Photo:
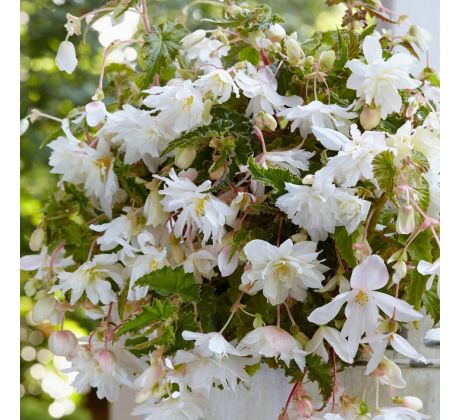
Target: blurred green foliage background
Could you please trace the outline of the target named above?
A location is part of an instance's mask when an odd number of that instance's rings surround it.
[[[20,28],[21,40],[21,118],[25,117],[34,108],[62,118],[75,106],[84,105],[89,102],[97,84],[102,48],[98,41],[98,32],[89,31],[86,44],[73,37],[79,61],[76,71],[71,75],[58,71],[54,61],[57,50],[66,33],[64,26],[67,13],[79,16],[105,4],[105,0],[21,0]],[[76,420],[103,419],[108,418],[106,402],[99,402],[92,394],[83,397],[73,393],[69,384],[70,378],[60,373],[58,368],[63,366],[65,361],[53,357],[47,349],[47,338],[53,327],[49,324],[34,325],[28,315],[33,303],[31,298],[25,295],[24,287],[29,273],[21,272],[21,420],[62,418]],[[40,147],[45,140],[57,135],[58,123],[45,119],[38,119],[20,139],[21,171],[20,177],[21,187],[20,223],[21,227],[21,255],[29,254],[28,241],[33,230],[40,221],[42,206],[48,195],[55,190],[57,178],[49,173],[47,162],[49,152],[46,147]],[[301,41],[317,30],[333,29],[340,25],[342,11],[338,8],[327,9],[324,0],[266,0],[273,10],[285,19],[287,32],[297,31]],[[175,18],[182,7],[192,2],[184,0],[147,0],[152,22],[157,23],[168,18]],[[219,16],[220,10],[208,5],[195,5],[190,10],[189,25],[190,29],[198,28],[201,17]],[[65,328],[73,330],[78,335],[87,335],[87,326],[78,314],[66,323]]]

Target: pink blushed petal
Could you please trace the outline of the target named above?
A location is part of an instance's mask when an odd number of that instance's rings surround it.
[[[238,266],[239,258],[239,251],[235,252],[231,259],[229,260],[230,255],[231,251],[231,246],[227,245],[222,250],[219,254],[218,259],[218,267],[220,271],[222,276],[225,277],[230,276],[235,271]]]

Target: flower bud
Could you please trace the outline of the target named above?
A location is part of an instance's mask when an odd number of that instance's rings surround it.
[[[21,119],[20,124],[20,136],[22,136],[28,129],[30,124],[28,118],[23,118],[25,119]]]
[[[25,285],[24,286],[24,292],[26,296],[30,297],[34,296],[37,290],[36,284],[36,280],[34,279],[30,279],[32,280],[27,281]]]
[[[393,397],[393,403],[396,405],[404,407],[411,409],[415,411],[421,411],[423,408],[423,403],[419,398],[412,396],[408,396],[402,397],[396,396],[398,397]]]
[[[380,113],[380,109],[378,108],[374,108],[364,107],[360,114],[360,123],[363,128],[367,131],[371,130],[379,124],[381,118]]]
[[[239,6],[235,4],[231,4],[227,9],[228,14],[233,17],[234,17],[242,13],[243,11],[243,9]]]
[[[271,131],[275,131],[277,127],[277,122],[275,118],[273,116],[263,112],[258,112],[260,113],[257,113],[254,119],[254,123],[256,127],[257,127],[261,130],[267,129]]]
[[[330,70],[333,68],[336,59],[336,55],[334,51],[332,50],[329,50],[321,52],[320,57],[320,64],[323,69]]]
[[[291,236],[291,240],[295,243],[303,241],[307,241],[308,240],[308,236],[307,234],[302,232],[299,232]]]
[[[185,50],[186,50],[192,47],[196,44],[203,40],[206,36],[206,31],[202,29],[199,29],[187,35],[181,40],[182,46]]]
[[[226,169],[225,165],[222,165],[214,170],[212,166],[211,167],[209,171],[208,170],[210,178],[213,180],[217,180],[222,178],[225,173]]]
[[[163,196],[157,191],[159,190],[155,188],[150,191],[148,196],[144,205],[143,212],[146,219],[146,225],[150,225],[156,227],[160,225],[165,222],[169,214],[165,212],[161,203]]]
[[[278,42],[282,40],[286,35],[285,29],[284,29],[282,25],[275,23],[269,27],[266,33],[270,40],[274,42]]]
[[[107,373],[111,372],[116,365],[116,361],[114,356],[113,353],[108,350],[104,350],[99,353],[98,360],[99,365],[103,371]]]
[[[307,185],[312,185],[314,181],[314,175],[312,174],[307,174],[302,180],[302,184]]]
[[[289,61],[290,64],[295,66],[295,65],[299,64],[299,62],[305,58],[304,52],[303,51],[301,47],[297,41],[291,37],[287,37],[285,43],[286,53],[288,57]]]
[[[265,326],[261,315],[257,313],[254,318],[253,325],[254,329]]]
[[[96,100],[95,101],[88,103],[85,107],[87,124],[91,127],[95,127],[104,121],[107,113],[105,105],[102,101]]]
[[[196,152],[195,148],[188,147],[181,149],[177,150],[175,157],[175,165],[181,169],[186,169],[191,166],[196,156]]]
[[[407,266],[405,262],[401,260],[399,260],[392,266],[395,271],[392,277],[392,279],[393,283],[398,284],[399,284],[400,280],[404,278],[406,276],[407,272]]]
[[[64,71],[70,74],[74,71],[78,63],[76,55],[76,51],[74,45],[69,41],[63,41],[59,46],[55,61],[57,66],[59,70]]]
[[[40,299],[38,299],[32,311],[31,316],[33,322],[38,323],[42,322],[49,318],[55,308],[56,300],[53,295],[48,295]]]
[[[75,354],[78,347],[78,341],[74,334],[70,331],[66,330],[61,330],[59,331],[53,331],[50,336],[48,340],[48,344],[49,348],[55,355],[65,357],[69,357]]]
[[[409,234],[413,232],[415,228],[415,211],[412,205],[400,205],[396,225],[396,229],[397,233],[402,234]]]
[[[45,236],[45,233],[42,227],[38,226],[33,232],[30,238],[29,242],[29,246],[32,251],[39,251],[42,247]]]

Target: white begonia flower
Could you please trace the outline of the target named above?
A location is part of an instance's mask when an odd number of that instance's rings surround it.
[[[151,171],[155,172],[158,166],[163,160],[160,156],[168,144],[169,140],[173,139],[176,135],[164,124],[160,124],[158,119],[150,115],[147,111],[135,108],[129,104],[125,104],[121,110],[109,115],[108,120],[104,127],[104,131],[115,134],[110,140],[114,143],[120,145],[121,150],[125,152],[124,157],[124,163],[129,165],[137,162],[142,159]]]
[[[195,88],[190,80],[176,79],[172,79],[164,86],[155,86],[145,91],[148,95],[143,101],[145,105],[153,109],[154,112],[160,111],[156,118],[160,126],[169,127],[176,133],[176,135],[189,130],[203,123],[204,112],[205,110],[201,91]]]
[[[257,360],[242,357],[239,352],[218,333],[214,333],[198,335],[190,332],[185,332],[184,339],[189,340],[197,340],[194,349],[190,351],[179,350],[173,358],[174,365],[185,365],[185,372],[178,379],[179,382],[190,387],[194,391],[203,392],[208,395],[213,385],[218,386],[235,391],[239,380],[249,382],[249,376],[244,369],[247,365],[254,364]],[[181,368],[178,373],[180,376]]]
[[[300,149],[301,145],[291,150],[274,150],[266,152],[262,155],[262,159],[261,166],[266,167],[278,167],[286,169],[297,176],[301,175],[299,170],[307,171],[309,167],[309,159],[314,156],[315,152],[310,152]]]
[[[323,128],[313,127],[313,132],[317,139],[328,149],[338,151],[337,155],[329,159],[326,166],[334,174],[334,178],[338,185],[345,187],[351,187],[356,185],[359,180],[372,180],[374,179],[372,162],[375,156],[381,152],[387,149],[385,141],[385,134],[381,132],[367,131],[362,134],[354,123],[350,128],[351,141],[341,133],[328,128]]]
[[[432,40],[433,39],[432,35],[429,31],[422,27],[418,25],[413,24],[409,29],[409,34],[415,37],[415,41],[416,43],[420,48],[423,52],[427,52],[429,49],[429,44]]]
[[[286,35],[286,32],[282,25],[276,23],[271,25],[270,25],[268,29],[266,30],[266,34],[269,38],[270,40],[274,42],[278,42],[282,40]]]
[[[397,53],[393,55],[387,60],[383,60],[382,49],[379,40],[376,35],[369,35],[364,38],[363,47],[364,54],[367,64],[357,59],[350,60],[346,65],[352,72],[347,82],[347,87],[357,91],[357,96],[368,105],[374,104],[380,108],[382,118],[386,119],[389,114],[400,111],[402,104],[402,100],[398,90],[405,89],[414,89],[420,86],[421,82],[410,77],[410,70],[416,60],[408,54],[404,53]]]
[[[205,73],[211,72],[217,69],[221,69],[223,66],[221,58],[226,56],[231,48],[218,40],[208,38],[200,31],[204,30],[198,30],[193,33],[188,35],[182,39],[182,45],[185,51],[185,57],[188,62],[193,62],[196,69],[201,70]]]
[[[217,69],[199,77],[194,83],[194,86],[200,90],[204,96],[210,92],[219,104],[221,104],[229,100],[233,92],[238,99],[239,95],[239,90],[232,77],[227,70],[221,69]]]
[[[36,271],[33,278],[40,280],[47,278],[52,273],[57,273],[74,264],[73,257],[64,257],[65,251],[63,248],[54,253],[53,257],[48,254],[48,249],[45,245],[41,250],[40,254],[27,255],[20,258],[20,269],[24,271]]]
[[[236,83],[242,91],[243,95],[250,99],[246,112],[246,116],[257,115],[260,111],[272,115],[287,106],[291,107],[302,104],[302,98],[295,96],[285,97],[277,93],[277,81],[272,71],[269,67],[264,67],[258,70],[250,63],[246,63],[247,69],[238,71],[235,78]]]
[[[62,370],[66,373],[78,372],[72,384],[76,389],[78,393],[84,393],[90,386],[97,389],[97,395],[99,399],[105,398],[112,403],[118,399],[121,385],[132,387],[134,379],[134,375],[145,370],[146,364],[124,348],[124,344],[121,340],[104,342],[97,341],[94,337],[90,346],[80,346],[77,356],[70,359],[72,364],[70,368]]]
[[[305,300],[308,288],[320,288],[324,279],[323,273],[329,269],[320,263],[317,258],[320,252],[316,252],[317,243],[304,241],[295,243],[289,238],[278,247],[262,240],[253,240],[247,243],[243,250],[252,267],[248,270],[241,277],[242,282],[241,289],[252,295],[263,289],[264,295],[272,305],[282,304],[288,297],[301,301]]]
[[[217,198],[207,191],[211,188],[211,181],[208,180],[197,186],[188,178],[177,176],[173,168],[169,173],[169,178],[154,175],[154,177],[159,179],[165,182],[164,188],[158,192],[164,196],[162,202],[163,208],[168,212],[179,212],[177,219],[174,226],[174,235],[178,238],[185,236],[192,238],[195,237],[197,230],[203,233],[203,245],[211,238],[214,244],[222,240],[225,231],[226,217],[231,217],[233,213],[229,206],[225,203]]]
[[[156,420],[160,419],[177,420],[201,420],[205,418],[205,414],[202,409],[203,405],[203,401],[198,396],[187,391],[183,390],[182,392],[174,392],[171,396],[158,401],[156,397],[152,397],[144,403],[138,406],[132,411],[132,415],[135,416],[144,415],[143,420]]]
[[[394,135],[389,134],[387,141],[388,146],[395,150],[398,160],[401,160],[407,156],[411,156],[413,150],[423,153],[430,163],[439,159],[440,146],[439,135],[423,127],[418,127],[414,130],[410,121],[408,121],[400,127]]]
[[[369,212],[371,203],[354,195],[355,190],[351,188],[346,189],[337,189],[335,197],[338,203],[336,221],[337,219],[337,225],[344,226],[349,234],[353,233],[358,227],[360,223],[365,221]]]
[[[379,409],[379,414],[373,417],[373,420],[421,420],[431,418],[429,416],[406,407],[384,407]]]
[[[154,245],[154,239],[152,233],[144,231],[140,233],[137,238],[140,247],[141,255],[138,254],[131,258],[127,258],[124,262],[130,268],[130,281],[128,295],[128,300],[133,301],[142,299],[148,294],[148,286],[135,286],[136,281],[143,276],[158,269],[160,269],[168,265],[167,252],[166,248],[161,249]]]
[[[340,294],[333,298],[331,302],[315,310],[309,315],[308,320],[319,325],[323,325],[335,318],[343,304],[347,303],[345,311],[346,320],[341,333],[350,341],[351,354],[354,358],[361,338],[364,333],[372,334],[378,322],[379,316],[379,308],[387,315],[398,321],[407,322],[418,320],[424,317],[412,308],[413,307],[404,301],[384,293],[376,291],[387,284],[389,277],[388,271],[382,258],[377,255],[371,255],[353,269],[350,282],[351,291]]]
[[[393,388],[405,388],[407,384],[402,375],[402,371],[396,363],[389,359],[384,355],[378,366],[371,374],[371,376],[376,377],[379,383],[389,386]]]
[[[301,347],[300,343],[291,335],[287,332],[276,326],[267,326],[257,328],[245,335],[236,348],[244,355],[261,356],[272,358],[279,358],[287,364],[293,359],[302,371],[305,366],[305,358],[307,354]]]
[[[376,369],[380,363],[383,357],[388,344],[397,352],[410,359],[427,364],[425,357],[418,353],[408,341],[399,335],[393,332],[385,334],[372,334],[361,340],[361,343],[368,343],[372,349],[373,353],[368,363],[366,370],[366,374],[368,375]]]
[[[231,259],[230,256],[232,248],[230,245],[226,245],[218,254],[218,267],[222,277],[227,277],[234,273],[238,266],[239,260],[239,250],[235,251]]]
[[[320,356],[325,363],[327,363],[329,359],[329,354],[325,347],[324,342],[325,341],[333,348],[338,357],[347,363],[353,363],[353,358],[350,353],[350,348],[348,342],[336,329],[325,326],[320,326],[312,337],[307,343],[304,349],[309,354],[314,353]]]
[[[74,334],[70,331],[66,330],[59,330],[52,332],[48,339],[48,344],[49,348],[55,355],[65,357],[70,357],[76,354],[78,347],[78,341]]]
[[[70,75],[75,69],[78,63],[75,47],[72,42],[68,41],[62,41],[59,46],[57,54],[55,60],[56,64],[60,71],[64,71]]]
[[[315,100],[305,105],[298,105],[292,108],[282,109],[277,115],[291,121],[291,132],[293,132],[298,128],[303,139],[312,132],[313,127],[327,128],[337,130],[344,134],[348,133],[350,126],[350,120],[359,116],[354,112],[350,111],[352,105],[345,108],[335,104],[325,104],[319,101]]]
[[[113,290],[108,278],[113,279],[121,288],[123,285],[123,279],[121,275],[122,267],[118,262],[118,257],[114,254],[98,254],[90,261],[85,262],[75,272],[67,272],[65,271],[58,273],[59,283],[52,287],[51,291],[59,290],[64,293],[71,290],[70,304],[73,305],[80,299],[85,291],[89,300],[95,305],[99,303],[108,304],[117,300],[117,296]]]
[[[182,335],[183,339],[191,342],[191,340],[195,341],[195,351],[204,356],[226,357],[229,355],[241,356],[241,353],[223,337],[221,333],[214,332],[208,333],[201,333],[183,330]]]
[[[313,185],[298,185],[289,183],[285,183],[287,193],[279,197],[276,202],[276,206],[286,213],[291,221],[295,224],[305,229],[308,233],[313,241],[325,240],[329,233],[333,233],[337,224],[336,217],[338,210],[338,205],[335,196],[336,187],[332,182],[332,176],[324,171],[319,171],[314,175]]]
[[[217,264],[217,259],[215,253],[212,249],[208,248],[204,248],[199,250],[188,253],[187,258],[183,261],[182,266],[185,272],[194,274],[195,279],[198,283],[202,283],[202,278],[210,279],[216,276],[215,268]]]
[[[425,275],[429,275],[430,277],[429,276],[426,286],[426,290],[430,290],[433,284],[434,279],[436,276],[440,277],[440,259],[438,258],[437,260],[432,263],[430,263],[424,260],[419,261],[419,262],[417,266],[417,270],[420,274]],[[439,282],[438,284],[438,290],[439,288]]]
[[[89,103],[85,107],[86,116],[87,124],[91,127],[95,127],[101,123],[104,122],[107,115],[108,114],[106,110],[105,104],[101,101],[94,101]]]

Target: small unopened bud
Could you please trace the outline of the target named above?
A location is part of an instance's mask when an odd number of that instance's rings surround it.
[[[107,113],[105,105],[102,101],[98,100],[94,100],[93,102],[88,103],[85,107],[87,124],[91,127],[95,127],[104,121]]]
[[[157,191],[159,190],[155,188],[150,191],[148,196],[144,205],[143,212],[146,219],[146,225],[150,225],[156,227],[160,225],[165,222],[169,214],[165,212],[161,203],[163,196]]]
[[[35,295],[36,291],[37,291],[36,282],[34,279],[30,279],[32,280],[27,281],[24,286],[24,292],[26,295],[27,296],[31,297]]]
[[[209,175],[212,180],[218,180],[222,178],[225,173],[226,169],[227,168],[223,165],[215,169],[210,168]]]
[[[31,316],[33,322],[38,323],[42,322],[47,319],[52,313],[55,308],[56,300],[52,295],[48,295],[39,299],[36,303],[32,311]]]
[[[323,69],[330,70],[333,68],[336,59],[336,55],[334,51],[332,50],[329,50],[321,52],[320,57],[320,64]]]
[[[307,234],[303,233],[302,231],[291,236],[292,241],[295,243],[303,241],[306,241],[308,238]]]
[[[372,108],[366,107],[361,111],[360,118],[360,123],[363,128],[367,131],[371,130],[379,124],[381,118],[380,113],[380,109],[378,108]]]
[[[290,64],[295,66],[296,65],[305,58],[305,55],[301,47],[297,41],[291,37],[287,38],[286,37],[285,43],[286,53],[288,57],[289,61]]]
[[[270,40],[274,42],[278,42],[282,40],[286,35],[285,29],[281,25],[276,23],[276,24],[271,25],[268,29],[266,33]]]
[[[256,315],[253,322],[253,326],[254,328],[258,328],[264,326],[264,323],[261,315],[260,314],[256,314]]]
[[[314,181],[314,175],[312,174],[307,174],[302,180],[302,184],[307,185],[312,185]]]
[[[182,169],[186,169],[191,166],[196,156],[196,151],[195,149],[190,147],[185,147],[187,148],[179,149],[177,152],[175,156],[175,165],[180,168]]]
[[[78,341],[74,334],[70,331],[66,330],[59,331],[53,331],[48,340],[48,344],[49,348],[55,355],[65,357],[70,357],[75,354],[78,347]]]
[[[206,37],[206,31],[202,29],[199,29],[182,38],[181,42],[184,49],[186,50],[192,47],[201,41]]]
[[[412,233],[415,229],[415,211],[413,205],[407,204],[409,205],[403,205],[399,207],[399,210],[396,225],[396,229],[397,233],[402,234],[408,234]]]
[[[45,235],[43,228],[39,226],[33,232],[30,238],[29,242],[29,246],[32,251],[39,251],[42,247],[44,241]]]
[[[423,402],[418,398],[413,396],[409,396],[401,397],[398,396],[393,398],[393,403],[396,405],[404,407],[411,409],[415,411],[421,411],[423,408]]]
[[[395,271],[392,277],[392,279],[393,283],[398,284],[399,284],[400,280],[404,278],[406,276],[407,272],[407,266],[405,262],[401,260],[396,262],[393,266],[393,268]]]
[[[28,129],[30,124],[28,118],[25,118],[20,121],[20,136],[22,136]]]
[[[108,350],[104,350],[99,353],[98,360],[99,365],[104,372],[111,372],[116,365],[115,357],[114,357],[113,353]]]
[[[277,127],[277,122],[275,118],[271,115],[263,112],[260,112],[255,116],[254,123],[260,130],[264,130],[266,129],[270,131],[275,131]]]

